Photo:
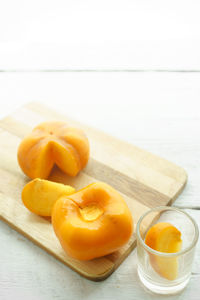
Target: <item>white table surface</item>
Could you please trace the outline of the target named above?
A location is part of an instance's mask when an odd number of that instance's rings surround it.
[[[189,177],[188,183],[184,191],[175,202],[174,205],[182,208],[190,214],[200,224],[200,167],[200,73],[119,72],[9,72],[0,74],[0,117],[7,115],[23,104],[30,101],[40,101],[78,120],[86,123],[166,158],[182,166],[187,170]],[[144,290],[138,279],[136,268],[136,251],[134,250],[115,272],[103,282],[92,282],[82,277],[61,263],[12,229],[6,223],[0,222],[0,300],[20,299],[49,300],[57,299],[61,300],[70,299],[100,300],[165,299],[166,297],[154,295]],[[200,243],[198,243],[191,279],[186,289],[179,295],[167,297],[167,299],[195,300],[200,299]]]

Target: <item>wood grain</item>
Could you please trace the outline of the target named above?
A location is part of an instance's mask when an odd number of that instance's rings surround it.
[[[31,128],[40,122],[52,119],[65,120],[74,126],[81,126],[89,137],[91,148],[91,158],[87,167],[75,178],[70,178],[55,167],[50,177],[51,180],[71,184],[78,189],[94,181],[102,180],[112,185],[122,194],[131,210],[133,215],[135,226],[139,217],[149,208],[159,205],[168,205],[172,203],[184,187],[187,180],[187,176],[184,170],[174,164],[136,147],[132,145],[119,140],[99,131],[78,123],[37,103],[31,103],[11,115],[0,122],[0,153],[1,157],[0,168],[1,181],[0,196],[0,217],[18,231],[23,234],[64,263],[87,278],[94,280],[100,280],[104,279],[112,273],[134,248],[136,243],[134,234],[129,242],[117,252],[107,256],[87,262],[83,262],[72,259],[65,254],[60,245],[53,232],[51,224],[45,219],[30,213],[21,203],[21,190],[28,179],[23,175],[17,163],[16,152],[21,139],[30,132]]]

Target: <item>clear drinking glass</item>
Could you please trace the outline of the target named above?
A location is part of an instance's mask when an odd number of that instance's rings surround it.
[[[140,279],[144,286],[155,293],[164,294],[172,294],[177,293],[183,289],[188,283],[190,278],[195,249],[199,234],[198,227],[195,221],[185,212],[179,209],[171,207],[159,206],[161,207],[154,208],[146,212],[139,220],[137,224],[136,235],[137,233],[137,245],[138,267],[138,274]],[[174,253],[165,253],[154,250],[145,244],[145,236],[151,226],[160,222],[167,222],[173,225],[181,232],[182,246],[181,251]],[[165,268],[166,265],[174,266],[175,263],[178,273],[176,278],[172,280],[166,279],[155,270],[155,261],[160,263]]]

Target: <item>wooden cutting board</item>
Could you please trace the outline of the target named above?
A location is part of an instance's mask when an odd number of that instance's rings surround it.
[[[95,181],[104,181],[112,186],[122,194],[132,212],[135,227],[139,217],[150,208],[161,205],[170,205],[177,197],[183,189],[187,180],[186,172],[180,167],[166,160],[145,151],[123,141],[117,139],[97,130],[81,124],[38,103],[30,103],[4,119],[0,123],[0,217],[11,226],[71,268],[89,279],[97,281],[102,280],[110,275],[136,246],[135,233],[128,243],[118,251],[110,255],[100,258],[85,262],[76,260],[67,256],[61,247],[55,235],[50,221],[46,219],[33,214],[24,207],[21,200],[21,192],[23,187],[29,180],[22,172],[19,167],[17,161],[17,148],[22,138],[30,132],[35,125],[46,120],[63,120],[69,122],[72,126],[81,127],[85,132],[89,138],[91,149],[91,157],[87,166],[76,178],[71,178],[61,172],[58,168],[54,168],[50,178],[52,180],[69,184],[79,189]]]

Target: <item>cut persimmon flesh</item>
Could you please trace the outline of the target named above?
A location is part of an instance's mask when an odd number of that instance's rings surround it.
[[[176,253],[180,251],[182,246],[181,233],[176,227],[169,223],[165,222],[161,222],[152,226],[149,230],[146,235],[145,242],[149,247],[157,251],[165,253]],[[151,264],[155,271],[161,276],[169,280],[173,280],[177,278],[178,274],[178,261],[177,257],[165,257],[154,254],[149,254]]]
[[[25,206],[32,212],[37,214],[41,216],[51,216],[52,209],[55,203],[59,197],[66,195],[70,195],[74,193],[75,189],[71,186],[46,180],[41,180],[43,179],[36,178],[25,185],[22,191],[22,200]]]

